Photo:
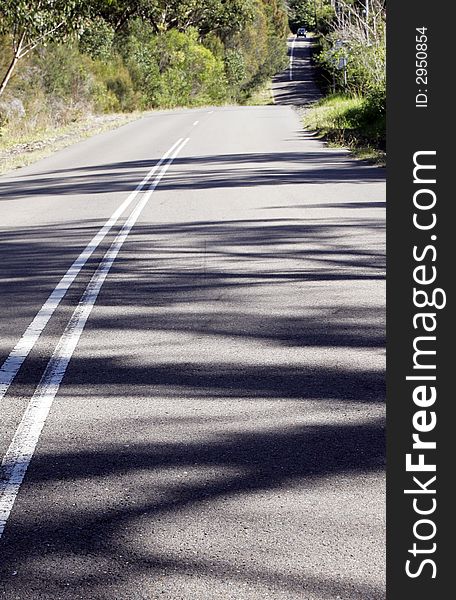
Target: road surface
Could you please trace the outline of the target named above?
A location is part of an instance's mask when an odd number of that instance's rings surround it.
[[[0,543],[0,595],[6,599],[195,600],[237,599],[374,600],[384,598],[384,171],[354,160],[346,151],[331,149],[303,129],[293,108],[284,101],[274,106],[210,108],[156,112],[114,131],[94,137],[0,179],[0,225],[2,332],[1,338],[2,384],[0,450],[4,457],[0,522],[5,528]]]
[[[288,43],[289,63],[289,67],[281,73],[276,76],[273,81],[273,93],[276,104],[298,106],[299,107],[307,105],[321,97],[322,93],[317,84],[314,77],[314,69],[311,63],[311,53],[312,43],[310,39],[306,39],[291,37]]]

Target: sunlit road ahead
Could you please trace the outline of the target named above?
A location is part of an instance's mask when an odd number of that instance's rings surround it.
[[[159,111],[115,131],[92,138],[0,180],[1,357],[3,361],[0,448],[4,461],[0,517],[5,526],[0,545],[0,593],[7,599],[199,600],[314,599],[375,600],[384,598],[384,484],[383,480],[384,320],[384,171],[353,160],[346,151],[330,149],[303,130],[291,105]]]

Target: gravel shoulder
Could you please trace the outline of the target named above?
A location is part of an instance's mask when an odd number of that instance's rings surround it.
[[[35,132],[27,138],[19,141],[0,140],[0,175],[18,168],[27,166],[64,148],[92,136],[117,128],[142,117],[146,113],[136,112],[127,114],[92,115],[86,119],[72,123],[61,128]]]

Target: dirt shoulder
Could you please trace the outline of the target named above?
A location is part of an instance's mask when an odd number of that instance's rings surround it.
[[[0,136],[0,174],[31,164],[61,149],[95,135],[121,126],[141,117],[145,113],[137,112],[136,113],[99,115],[93,115],[81,121],[75,122],[57,129],[40,131],[36,131],[28,137],[17,140],[10,138],[2,139]]]

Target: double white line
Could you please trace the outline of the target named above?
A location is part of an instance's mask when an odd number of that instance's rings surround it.
[[[38,339],[50,318],[79,272],[97,247],[126,209],[150,180],[161,166],[160,170],[144,195],[134,209],[107,251],[87,286],[58,343],[39,383],[28,405],[11,443],[1,463],[3,475],[0,485],[0,537],[1,537],[28,467],[32,458],[42,430],[69,363],[103,284],[123,244],[157,186],[178,154],[189,140],[181,138],[173,145],[105,224],[72,265],[51,294],[6,360],[0,371],[0,399],[4,396],[22,364]]]

